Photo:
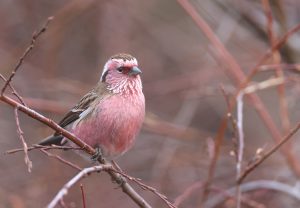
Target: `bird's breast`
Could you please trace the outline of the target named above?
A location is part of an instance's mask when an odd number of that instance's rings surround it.
[[[93,147],[101,146],[104,156],[116,156],[125,152],[133,145],[135,138],[141,127],[145,113],[145,103],[143,94],[131,97],[118,95],[113,95],[103,100],[97,104],[95,111],[92,114],[89,119],[81,123],[75,131],[77,136]]]

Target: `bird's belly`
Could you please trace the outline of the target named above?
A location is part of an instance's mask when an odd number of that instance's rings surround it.
[[[137,109],[134,109],[134,113],[128,108],[124,110],[116,109],[107,114],[105,107],[103,110],[103,104],[100,111],[95,113],[97,114],[79,123],[73,131],[73,133],[89,145],[95,148],[100,146],[103,156],[108,157],[114,157],[120,155],[128,150],[133,145],[135,138],[141,127],[144,116],[144,112],[137,112]]]

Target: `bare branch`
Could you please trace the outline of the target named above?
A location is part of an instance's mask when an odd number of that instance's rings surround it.
[[[82,197],[83,208],[86,208],[85,195],[83,185],[81,182],[80,186]]]
[[[242,165],[244,149],[245,145],[244,144],[244,139],[243,120],[243,98],[244,94],[242,91],[237,97],[237,120],[238,138],[238,149],[237,153],[238,153],[237,157],[236,170],[236,178],[239,178],[241,174]],[[237,208],[240,208],[241,206],[241,192],[239,184],[237,184],[236,199],[237,197]]]
[[[154,188],[145,184],[138,178],[132,177],[122,171],[121,169],[115,161],[112,161],[112,163],[114,166],[113,172],[114,171],[119,174],[123,176],[129,180],[134,182],[139,185],[142,189],[150,191],[156,195],[164,201],[168,207],[172,208],[176,208],[176,205],[175,205],[168,200],[166,196],[160,193]]]
[[[59,146],[55,145],[49,146],[36,145],[34,145],[32,146],[27,148],[27,151],[31,151],[37,149],[41,149],[48,150],[52,149],[69,150],[82,150],[82,148],[78,147]],[[14,149],[6,151],[5,154],[11,154],[19,152],[23,152],[25,150],[22,148],[16,148],[18,149]]]
[[[68,161],[57,155],[52,154],[47,151],[43,148],[41,148],[40,151],[47,155],[49,157],[51,157],[55,158],[63,163],[68,165],[69,166],[77,170],[81,171],[83,169],[81,168],[75,164],[69,161]]]
[[[121,171],[116,171],[120,174],[129,180],[134,182],[139,185],[142,189],[150,191],[156,195],[157,196],[164,201],[169,208],[176,208],[176,206],[168,200],[168,198],[164,195],[159,192],[154,188],[143,183],[140,179],[132,177]]]
[[[272,148],[260,158],[258,160],[251,164],[247,167],[246,168],[239,178],[238,177],[237,183],[242,183],[242,182],[249,173],[250,173],[258,166],[262,163],[275,152],[283,145],[292,138],[292,137],[300,128],[300,121],[286,136],[281,139],[281,141]]]
[[[45,32],[49,24],[53,19],[52,15],[50,18],[49,16],[45,24],[38,32],[34,32],[33,36],[32,37],[30,45],[27,48],[23,54],[20,58],[18,62],[15,67],[10,76],[7,80],[1,91],[1,95],[3,95],[7,87],[10,83],[15,75],[17,71],[20,67],[22,64],[24,60],[33,48],[34,48],[36,40],[40,37],[41,34]]]
[[[241,191],[244,192],[248,192],[261,189],[268,189],[284,193],[295,198],[296,199],[300,201],[300,191],[298,187],[294,186],[295,187],[280,182],[268,180],[258,180],[256,181],[248,182],[244,184],[241,185]],[[211,198],[206,202],[204,207],[207,208],[212,208],[217,206],[222,202],[229,197],[233,197],[236,191],[236,187],[234,187],[227,190],[226,191],[227,195],[221,194],[215,196]]]
[[[80,180],[85,177],[89,174],[94,172],[98,172],[106,170],[106,171],[111,170],[112,170],[112,165],[105,164],[107,165],[102,164],[102,165],[95,166],[83,169],[74,177],[62,187],[62,188],[57,194],[54,198],[48,205],[47,207],[50,208],[54,208],[59,202],[68,192],[70,188]]]
[[[11,84],[10,82],[8,85],[10,88],[12,92],[12,94],[16,96],[21,103],[25,106],[27,106],[24,100],[23,99],[17,92]],[[4,82],[8,82],[7,81],[3,75],[1,74],[0,73],[0,77]]]
[[[28,147],[26,142],[25,141],[23,134],[24,134],[20,126],[19,118],[18,113],[18,107],[15,107],[14,114],[15,112],[15,118],[17,127],[17,131],[20,139],[23,146],[24,154],[24,159],[25,163],[27,166],[28,172],[31,172],[32,166],[32,162],[29,158],[28,153]]]
[[[196,190],[202,187],[203,187],[203,182],[201,181],[197,181],[199,182],[196,182],[184,190],[183,193],[176,197],[174,204],[176,206],[178,206],[185,200]]]
[[[290,122],[286,98],[286,95],[284,83],[277,87],[277,89],[279,97],[279,108],[282,126],[284,130],[284,133],[288,131],[290,127]],[[273,30],[273,18],[270,4],[269,0],[262,0],[262,4],[268,24],[267,23],[267,28],[270,44],[272,48],[276,42],[277,37]],[[273,62],[274,62],[278,65],[276,68],[276,77],[284,79],[284,75],[282,67],[279,66],[282,61],[281,55],[279,51],[277,50],[278,51],[273,51],[272,58]]]

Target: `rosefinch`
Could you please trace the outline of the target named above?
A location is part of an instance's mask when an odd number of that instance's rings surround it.
[[[142,90],[142,85],[140,76],[141,72],[138,66],[137,59],[128,54],[118,54],[113,56],[106,62],[100,79],[95,88],[85,95],[66,115],[61,121],[59,125],[74,134],[83,141],[89,145],[100,150],[102,156],[108,158],[112,158],[120,155],[126,152],[132,146],[144,120],[145,110],[145,99]],[[71,142],[57,132],[39,143],[42,145],[49,145],[53,144],[60,145],[65,145]]]

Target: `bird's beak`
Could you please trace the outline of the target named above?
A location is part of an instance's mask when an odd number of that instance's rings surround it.
[[[135,67],[132,67],[128,74],[131,75],[137,75],[142,73],[142,72],[138,67],[134,66]]]

